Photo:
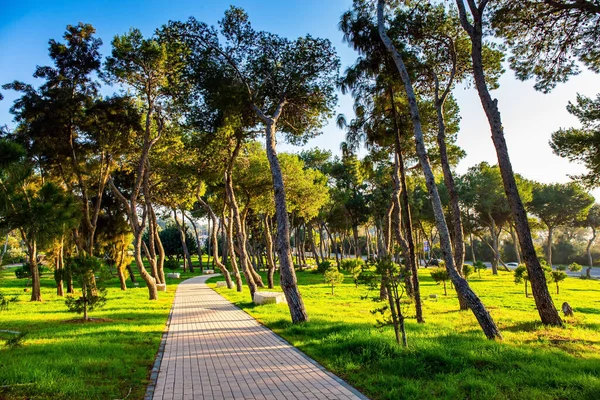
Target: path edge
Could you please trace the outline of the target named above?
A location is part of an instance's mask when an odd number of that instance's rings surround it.
[[[174,297],[165,326],[163,329],[161,340],[157,354],[150,374],[149,384],[148,385],[144,396],[144,400],[153,400],[157,383],[159,371],[161,366],[169,330],[171,323],[175,301],[175,297]]]
[[[219,293],[214,288],[203,282],[210,289],[230,303],[236,308],[240,310],[256,321],[259,325],[268,330],[281,341],[288,346],[299,355],[323,372],[357,397],[362,400],[370,400],[367,396],[338,376],[326,368],[318,362],[296,347],[289,342],[246,311],[242,309]],[[148,400],[152,399],[144,399]]]

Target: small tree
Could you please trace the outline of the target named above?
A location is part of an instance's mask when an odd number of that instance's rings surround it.
[[[466,279],[468,280],[471,275],[475,272],[475,267],[469,264],[463,264],[463,268],[462,271],[465,278]]]
[[[447,292],[446,283],[449,279],[448,271],[444,268],[435,268],[430,271],[431,276],[438,284],[443,283],[444,291],[444,293],[447,297]]]
[[[474,269],[478,272],[479,278],[481,278],[481,270],[486,270],[487,268],[487,266],[481,261],[476,261],[473,265]]]
[[[556,285],[556,293],[558,296],[559,292],[559,283],[567,278],[567,274],[563,271],[553,271],[549,274],[551,274],[551,281],[555,283]]]
[[[514,280],[515,284],[517,284],[524,283],[525,287],[525,296],[528,297],[528,283],[529,279],[527,271],[527,267],[525,265],[521,264],[514,271]]]
[[[573,262],[568,266],[568,270],[572,272],[578,272],[582,270],[582,266],[577,263]]]
[[[360,276],[363,271],[364,267],[364,262],[360,259],[351,259],[347,260],[343,260],[341,263],[341,268],[351,274],[353,278],[356,287],[358,288],[358,281]]]
[[[399,265],[394,263],[387,257],[379,261],[376,266],[378,272],[382,277],[382,284],[384,284],[388,295],[389,308],[395,333],[396,340],[399,345],[402,339],[403,346],[407,348],[407,339],[404,321],[405,319],[401,305],[401,300],[405,292],[405,273],[409,272],[408,268],[403,268]],[[379,312],[383,315],[388,307],[386,306],[372,312]],[[379,323],[382,324],[381,320]]]
[[[91,256],[77,256],[68,260],[66,267],[73,277],[79,284],[82,290],[81,297],[68,296],[65,301],[69,311],[79,314],[83,314],[83,321],[89,321],[88,312],[101,307],[106,303],[106,288],[101,286],[102,279],[95,280],[95,274],[102,272],[103,265],[98,258]]]
[[[331,267],[325,272],[324,277],[325,282],[331,285],[331,294],[334,295],[334,289],[335,285],[340,284],[344,281],[344,274],[339,272],[336,267]]]

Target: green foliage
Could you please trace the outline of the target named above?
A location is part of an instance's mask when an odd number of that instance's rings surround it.
[[[343,283],[344,279],[345,278],[343,273],[339,272],[336,267],[331,267],[325,272],[324,277],[324,282],[330,285],[331,285],[331,294],[334,295],[334,290],[335,286],[340,284]]]
[[[516,284],[522,283],[529,280],[527,269],[526,265],[522,264],[521,264],[513,271],[515,285]]]
[[[560,282],[564,280],[569,276],[563,271],[551,271],[550,274],[550,281],[555,283],[556,285],[556,294],[559,294],[559,282]]]
[[[559,271],[565,271],[567,270],[567,266],[565,265],[560,265],[555,268]]]
[[[18,297],[14,296],[10,298],[2,293],[0,291],[0,311],[8,311],[9,309],[9,304],[18,301]]]
[[[578,272],[582,270],[582,266],[580,264],[573,262],[568,266],[568,270],[572,272]]]
[[[78,284],[82,291],[82,295],[78,298],[74,296],[67,296],[65,303],[70,312],[74,312],[78,314],[83,314],[83,320],[88,320],[88,312],[104,306],[106,302],[106,289],[103,284],[103,278],[96,279],[94,274],[101,274],[105,272],[102,263],[98,258],[91,256],[77,256],[67,260],[65,267]]]
[[[434,281],[439,283],[444,282],[449,280],[449,276],[447,270],[444,268],[434,268],[430,270],[430,274],[432,278]]]
[[[583,164],[588,172],[574,177],[584,185],[589,188],[600,186],[600,162],[598,155],[600,151],[600,137],[598,133],[600,126],[600,94],[594,99],[578,94],[576,104],[569,102],[567,109],[570,114],[578,118],[581,128],[575,128],[561,129],[553,133],[550,144],[555,154],[568,159],[569,161]]]
[[[478,272],[479,278],[481,278],[481,271],[487,269],[487,267],[482,261],[478,260],[473,265],[474,269]]]
[[[347,271],[353,278],[356,287],[358,287],[359,279],[360,276],[365,269],[365,265],[363,259],[344,259],[340,264],[342,270]]]
[[[173,271],[177,270],[180,266],[180,264],[178,260],[172,257],[168,257],[164,262],[164,267],[172,271]]]
[[[331,261],[327,260],[323,260],[325,261],[320,262],[317,267],[317,272],[323,274],[331,268],[332,268],[332,264]]]
[[[463,264],[462,272],[465,278],[466,279],[468,280],[471,275],[475,272],[475,268],[473,265],[467,264]]]
[[[24,263],[22,267],[18,267],[14,270],[16,278],[19,279],[30,278],[31,276],[31,267],[29,263]],[[38,262],[37,266],[40,276],[46,269],[44,266],[39,263]]]

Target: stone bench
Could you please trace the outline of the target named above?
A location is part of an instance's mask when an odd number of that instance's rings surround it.
[[[227,282],[225,281],[217,281],[216,283],[216,287],[218,288],[223,287],[227,287]]]
[[[174,279],[180,279],[180,273],[168,273],[167,276],[167,278]]]
[[[429,298],[437,301],[438,299],[438,295],[436,294],[431,294],[430,293]]]
[[[282,292],[255,292],[253,299],[254,303],[258,305],[268,304],[272,304],[287,303],[285,296]]]
[[[206,269],[208,270],[204,270],[203,273],[206,274],[214,274],[214,270],[210,269]]]
[[[156,287],[157,287],[157,291],[167,291],[166,284],[157,284]]]

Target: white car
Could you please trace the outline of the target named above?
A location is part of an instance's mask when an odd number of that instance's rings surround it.
[[[508,262],[510,263],[506,263],[506,266],[510,268],[515,268],[519,266],[520,265],[516,262]]]

